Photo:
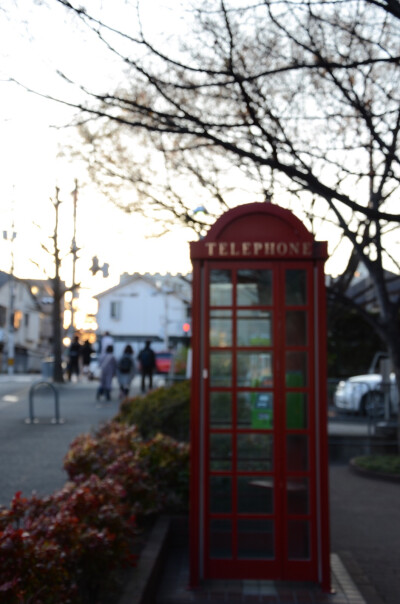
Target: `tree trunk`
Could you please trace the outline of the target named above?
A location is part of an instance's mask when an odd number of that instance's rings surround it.
[[[57,383],[63,383],[64,381],[62,365],[62,353],[61,330],[62,321],[60,304],[61,296],[60,278],[57,275],[53,282],[53,288],[54,294],[52,323],[53,321],[53,353],[54,357],[53,374],[53,381]]]
[[[61,304],[61,300],[63,293],[61,290],[60,271],[60,264],[61,264],[58,246],[58,221],[59,215],[58,213],[60,204],[59,195],[59,190],[56,186],[56,194],[54,202],[55,212],[55,226],[53,238],[54,244],[54,252],[55,274],[53,281],[53,312],[52,317],[53,339],[53,353],[54,357],[53,374],[53,381],[57,383],[63,383],[62,358],[61,325],[62,327]]]

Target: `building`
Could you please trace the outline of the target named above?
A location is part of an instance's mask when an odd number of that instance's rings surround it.
[[[116,355],[121,354],[124,346],[130,342],[136,354],[146,340],[150,340],[155,351],[167,350],[176,347],[187,338],[183,328],[185,323],[190,323],[191,301],[191,275],[180,275],[140,274],[136,273],[131,275],[125,274],[121,276],[119,284],[95,296],[98,302],[97,320],[99,337],[107,331],[113,336]]]
[[[12,340],[14,347],[14,369],[15,373],[30,372],[40,372],[43,359],[47,356],[52,354],[53,341],[52,332],[52,321],[53,291],[50,280],[40,280],[18,279],[0,270],[0,370],[3,372],[7,371],[10,345]]]

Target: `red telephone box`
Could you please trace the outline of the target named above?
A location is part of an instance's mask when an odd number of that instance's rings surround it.
[[[196,587],[202,579],[254,579],[317,582],[328,592],[330,587],[326,376],[326,344],[324,262],[327,257],[327,242],[316,242],[301,222],[289,211],[269,203],[253,203],[230,210],[217,220],[203,240],[191,244],[193,271],[193,310],[192,331],[193,355],[191,433],[191,474],[190,525],[191,585]]]

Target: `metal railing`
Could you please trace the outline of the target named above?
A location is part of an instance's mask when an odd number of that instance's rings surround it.
[[[59,393],[57,388],[51,382],[47,381],[40,381],[33,384],[32,385],[29,391],[29,418],[25,419],[25,423],[30,424],[35,424],[39,423],[39,419],[35,416],[34,407],[34,396],[37,391],[44,388],[49,389],[53,395],[54,399],[54,417],[50,421],[51,424],[62,424],[66,421],[60,417],[59,397]]]

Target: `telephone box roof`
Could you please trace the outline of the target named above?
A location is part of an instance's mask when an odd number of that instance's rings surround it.
[[[327,259],[327,242],[316,242],[313,236],[299,219],[290,211],[272,203],[257,202],[239,206],[227,211],[217,220],[203,239],[199,241],[191,243],[191,259],[226,257],[247,258],[278,257],[290,257]]]

